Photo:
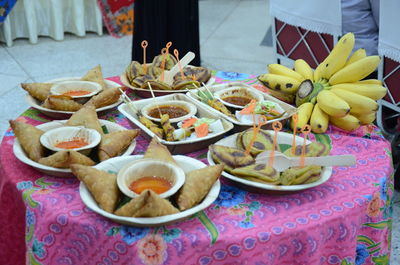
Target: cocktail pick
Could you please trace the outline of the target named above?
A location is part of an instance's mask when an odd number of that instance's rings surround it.
[[[182,80],[185,79],[184,76],[180,61],[179,57],[179,53],[177,49],[174,49],[174,54],[178,62],[179,69],[180,71]]]
[[[278,132],[281,131],[282,127],[282,123],[278,121],[276,121],[272,123],[272,127],[274,131],[273,146],[270,155],[269,159],[268,164],[270,167],[274,167],[273,166],[275,155],[275,151],[277,144],[277,140]]]
[[[311,128],[310,125],[306,124],[306,126],[305,124],[301,130],[301,131],[303,134],[303,142],[301,155],[300,160],[300,167],[304,167],[305,154],[306,144],[307,137],[310,132],[311,132]]]
[[[148,45],[148,42],[145,40],[143,40],[141,44],[141,45],[143,49],[143,62],[145,75],[147,74],[147,70],[146,57],[146,49]]]
[[[164,77],[165,67],[167,52],[167,48],[162,48],[161,53],[163,55],[163,59],[161,65],[161,72],[162,70],[160,79],[163,83],[164,81]]]
[[[172,43],[170,40],[166,45],[166,53],[169,54],[169,49],[172,45]]]
[[[249,154],[252,147],[261,128],[264,125],[268,122],[267,118],[264,116],[260,116],[258,121],[258,125],[256,126],[255,127],[256,122],[255,120],[255,116],[253,116],[253,136],[249,144],[246,148],[245,154]]]
[[[298,119],[298,115],[296,112],[295,115],[294,113],[292,117],[293,123],[293,134],[292,143],[291,152],[293,156],[295,154],[296,144],[296,135]]]
[[[155,99],[155,96],[151,85],[148,81],[147,84],[150,90],[150,92],[153,98]],[[159,114],[160,120],[162,115],[160,108],[159,110],[159,108],[158,104],[157,107]]]

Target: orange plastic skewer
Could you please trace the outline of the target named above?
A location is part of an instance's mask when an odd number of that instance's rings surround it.
[[[272,150],[271,151],[269,159],[268,164],[270,167],[273,167],[274,159],[275,155],[275,151],[277,143],[277,136],[279,131],[281,131],[282,127],[282,123],[278,121],[276,121],[272,123],[272,127],[274,131],[273,146]]]
[[[164,79],[165,65],[167,52],[167,48],[162,48],[161,53],[163,55],[163,59],[161,65],[161,69],[162,71],[160,79],[163,83]]]
[[[178,64],[181,75],[182,80],[186,79],[184,77],[184,76],[180,61],[179,57],[179,53],[177,49],[174,49],[174,54],[178,62]]]
[[[293,134],[292,143],[291,152],[293,156],[295,154],[296,144],[296,135],[298,119],[298,114],[296,113],[292,116],[293,124]]]
[[[305,156],[306,142],[308,134],[311,132],[311,128],[310,125],[306,124],[307,125],[304,125],[301,131],[303,134],[303,142],[301,155],[300,160],[300,167],[304,167]]]
[[[143,48],[143,60],[144,70],[145,74],[147,74],[147,70],[146,57],[146,49],[148,45],[148,42],[145,40],[144,39],[141,43],[141,47]]]
[[[169,49],[172,45],[172,42],[171,41],[167,43],[166,46],[166,53],[169,54]]]
[[[256,126],[255,115],[253,111],[253,135],[252,139],[249,144],[246,148],[246,149],[245,153],[248,154],[250,153],[250,149],[251,149],[256,139],[258,133],[263,125],[265,125],[268,121],[266,117],[261,115],[258,121],[258,126]]]

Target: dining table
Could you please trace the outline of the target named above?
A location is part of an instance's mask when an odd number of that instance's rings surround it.
[[[252,191],[221,176],[221,189],[218,197],[209,207],[184,220],[159,227],[136,227],[117,223],[92,211],[82,202],[79,191],[79,180],[73,177],[58,177],[42,173],[18,160],[13,152],[15,136],[11,128],[5,132],[0,148],[0,264],[142,264],[151,265],[166,264],[170,265],[187,264],[337,264],[389,264],[391,248],[393,196],[394,192],[392,159],[390,143],[383,136],[380,129],[373,125],[365,125],[354,131],[347,132],[330,125],[325,134],[309,134],[309,140],[322,142],[331,146],[331,155],[349,154],[356,157],[356,163],[350,167],[335,166],[328,181],[316,187],[292,192]],[[258,82],[256,76],[242,73],[214,71],[215,83],[243,82],[267,92]],[[30,108],[18,116],[17,120],[36,125],[53,120],[36,109]],[[129,128],[133,125],[115,109],[99,117]],[[136,147],[133,154],[143,154],[150,141],[142,134],[136,138]],[[207,148],[186,155],[207,163]],[[131,89],[128,94],[134,101],[139,99]],[[120,83],[119,77],[112,77],[107,79]]]

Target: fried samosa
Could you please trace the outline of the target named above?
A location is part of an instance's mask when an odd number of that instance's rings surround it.
[[[66,126],[84,126],[85,128],[94,129],[100,133],[101,134],[103,134],[103,130],[102,130],[100,122],[98,119],[95,107],[91,104],[87,104],[79,110],[72,115],[69,119],[66,124]]]
[[[153,137],[153,138],[148,147],[144,155],[144,158],[149,158],[156,159],[176,164],[176,162],[173,158],[167,147],[163,145],[158,141],[156,137]]]
[[[103,135],[100,144],[98,148],[98,156],[101,162],[115,156],[122,154],[125,150],[132,142],[137,136],[139,134],[139,130],[124,130],[122,131],[118,131]]]
[[[177,202],[178,206],[181,211],[191,208],[201,202],[208,193],[221,174],[224,168],[224,165],[215,165],[191,171],[186,174],[186,179],[184,184],[180,190],[177,197]]]
[[[329,155],[330,151],[330,147],[329,145],[318,142],[313,142],[305,146],[305,156],[308,157],[312,157],[325,156]],[[297,145],[295,149],[295,153],[294,156],[300,156],[302,152],[302,145]],[[291,151],[291,147],[284,152],[285,155],[289,156],[293,156]]]
[[[262,130],[260,130],[256,137],[254,142],[250,150],[250,153],[254,156],[258,155],[260,153],[266,150],[272,150],[273,146],[273,140],[271,136],[267,133]],[[253,129],[249,129],[242,133],[242,134],[237,135],[241,137],[240,138],[237,142],[239,148],[246,150],[247,148],[250,144],[253,138],[253,133],[254,135]]]
[[[73,100],[72,97],[63,95],[51,95],[47,97],[47,98],[41,106],[45,108],[62,111],[70,111],[72,112],[77,111],[82,108],[81,104]]]
[[[104,80],[103,77],[102,70],[100,65],[97,65],[97,66],[87,72],[81,79],[83,81],[88,81],[95,82],[101,85],[102,89],[104,90],[108,89],[107,85]]]
[[[23,83],[22,82],[21,87],[25,90],[34,98],[40,101],[45,101],[50,94],[50,88],[51,88],[53,84],[51,83]]]
[[[37,161],[41,164],[52,167],[59,168],[70,168],[71,163],[72,164],[79,164],[88,166],[92,166],[96,164],[95,163],[94,161],[88,157],[78,152],[73,150],[68,150],[70,151],[59,151],[47,157],[42,158]]]
[[[102,209],[108,212],[113,213],[120,198],[121,194],[118,188],[117,183],[117,176],[113,174],[87,166],[72,164],[71,167],[72,172],[78,179],[84,183],[96,201]]]
[[[274,183],[275,182],[279,181],[280,175],[278,171],[271,167],[264,164],[254,164],[247,166],[233,169],[231,173],[237,176],[242,177],[252,177],[257,178],[266,182]]]
[[[10,119],[9,123],[22,148],[30,159],[37,162],[44,156],[44,148],[40,142],[40,137],[45,132],[41,130],[32,125],[19,121],[11,120]]]
[[[98,95],[92,97],[85,105],[88,104],[92,104],[97,108],[99,108],[113,104],[118,101],[121,95],[120,88],[118,87],[114,87],[106,90],[101,91]]]
[[[311,166],[299,167],[293,167],[289,168],[282,172],[280,179],[282,185],[296,185],[314,182],[320,178],[322,168],[319,166],[313,165],[309,165]]]
[[[236,148],[218,145],[210,145],[209,149],[215,162],[221,164],[225,164],[225,171],[231,172],[234,168],[247,166],[255,163],[254,158],[250,155],[245,153],[245,151]]]

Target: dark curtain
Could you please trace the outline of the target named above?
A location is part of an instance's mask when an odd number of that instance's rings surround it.
[[[193,65],[200,66],[199,28],[198,0],[135,0],[134,13],[134,29],[132,49],[132,59],[143,63],[143,53],[141,43],[144,39],[148,41],[148,46],[146,50],[146,62],[151,62],[154,57],[162,52],[161,50],[169,40],[173,43],[170,49],[172,55],[174,49],[178,49],[180,59],[189,51],[196,53],[196,58],[189,64]]]

